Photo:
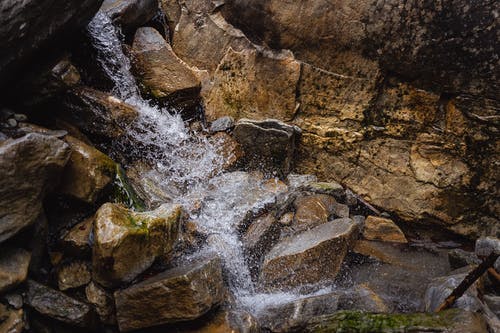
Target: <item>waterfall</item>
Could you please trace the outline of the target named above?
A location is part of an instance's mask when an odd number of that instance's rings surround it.
[[[97,58],[102,68],[115,85],[111,93],[137,108],[139,115],[137,121],[131,125],[128,134],[135,142],[141,142],[141,154],[154,168],[148,175],[158,186],[170,189],[174,186],[178,190],[172,200],[183,205],[199,228],[209,236],[207,247],[199,251],[215,251],[222,259],[230,290],[238,305],[255,312],[269,304],[289,301],[298,297],[293,293],[260,294],[256,292],[245,257],[243,246],[238,233],[239,224],[249,211],[257,211],[276,200],[275,194],[271,193],[264,188],[263,183],[255,180],[249,173],[243,172],[222,173],[223,158],[217,151],[217,147],[203,136],[192,133],[175,110],[169,110],[155,106],[141,97],[135,78],[131,73],[130,60],[123,52],[120,40],[120,33],[105,14],[98,13],[88,27],[88,33],[97,52]],[[193,209],[199,201],[203,202],[201,209]],[[134,149],[130,145],[127,150]]]

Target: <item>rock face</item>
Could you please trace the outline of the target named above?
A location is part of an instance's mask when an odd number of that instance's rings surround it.
[[[70,150],[67,144],[57,138],[40,134],[31,133],[20,138],[5,140],[0,143],[0,242],[4,241],[35,221],[42,211],[42,200],[47,192],[53,189],[57,185],[60,173],[69,158]]]
[[[164,39],[159,32],[152,28],[146,27],[138,29],[135,35],[132,49],[132,53],[134,57],[134,69],[146,91],[148,93],[156,99],[166,102],[185,107],[189,107],[196,103],[201,86],[200,81],[191,68],[179,58],[176,55],[170,46]]]
[[[0,294],[2,294],[23,282],[27,276],[31,255],[30,253],[22,249],[2,248],[2,252],[0,255]]]
[[[84,27],[101,5],[102,0],[69,1],[57,3],[48,0],[40,1],[33,0],[20,2],[13,0],[1,2],[0,9],[1,14],[0,23],[0,41],[4,49],[0,56],[0,85],[6,84],[13,75],[19,74],[18,70],[20,66],[24,65],[34,57],[38,51],[52,43],[68,41],[76,30]],[[40,15],[40,13],[50,13],[50,15]]]
[[[97,211],[94,224],[93,267],[93,276],[94,280],[106,287],[113,287],[125,282],[129,282],[152,265],[155,259],[160,258],[168,259],[171,254],[174,245],[177,239],[181,223],[182,208],[177,205],[164,204],[154,211],[139,213],[131,211],[120,205],[107,203]]]
[[[167,271],[133,286],[115,293],[118,324],[121,331],[128,331],[169,323],[191,320],[200,317],[213,307],[221,302],[224,292],[220,259],[216,257],[198,259],[192,263]],[[148,307],[143,306],[148,303]]]
[[[94,323],[94,315],[91,307],[84,303],[70,297],[58,291],[52,289],[37,282],[28,279],[25,301],[27,304],[38,312],[49,317],[63,322],[72,325],[80,327],[91,327]]]
[[[65,140],[70,146],[72,150],[69,161],[65,168],[61,183],[61,192],[72,196],[88,203],[94,203],[102,194],[104,190],[114,179],[116,175],[117,166],[115,162],[105,154],[81,141],[68,135]]]
[[[364,238],[370,240],[374,240],[390,242],[403,243],[407,243],[406,237],[400,229],[391,219],[373,216],[368,216],[365,221],[363,233]]]
[[[279,121],[274,120],[254,121],[246,119],[241,119],[236,125],[234,131],[234,138],[240,143],[251,166],[281,175],[286,175],[291,171],[295,148],[298,138],[299,130],[295,127],[287,125]]]
[[[265,258],[262,268],[260,279],[265,287],[271,289],[279,288],[284,289],[298,286],[302,284],[313,283],[334,279],[347,252],[357,237],[358,229],[357,225],[349,218],[344,218],[325,223],[297,235],[285,239],[272,248]]]

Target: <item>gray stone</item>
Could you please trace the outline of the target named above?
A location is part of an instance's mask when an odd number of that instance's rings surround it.
[[[288,125],[280,121],[271,119],[260,121],[255,121],[247,119],[240,119],[235,126],[233,134],[235,139],[241,144],[251,167],[262,169],[282,175],[287,175],[292,169],[293,156],[298,140],[298,136],[300,131],[297,127]]]
[[[488,294],[487,295],[483,295],[483,299],[485,303],[489,308],[496,316],[500,318],[500,296],[496,295]]]
[[[32,280],[28,280],[25,299],[26,304],[41,314],[68,324],[80,327],[92,327],[95,323],[94,314],[91,307],[87,304],[70,297],[61,292],[52,289],[46,286]]]
[[[194,261],[161,273],[149,279],[123,290],[115,292],[115,296],[118,325],[122,332],[164,324],[193,320],[201,316],[222,302],[224,293],[220,258],[212,256],[207,258],[200,258]]]
[[[0,295],[22,283],[26,279],[30,262],[31,254],[23,249],[9,248],[2,248],[0,255]]]
[[[22,308],[23,304],[23,299],[22,295],[15,293],[11,293],[4,296],[8,304],[15,309],[19,309]]]
[[[226,131],[233,129],[235,125],[234,117],[233,119],[231,116],[225,116],[217,119],[212,122],[210,126],[210,130],[213,134],[215,132]]]
[[[285,289],[309,283],[318,283],[333,280],[339,272],[342,261],[358,235],[358,227],[350,218],[344,218],[328,222],[294,236],[285,238],[272,248],[265,258],[260,275],[260,281],[266,289]]]
[[[451,269],[456,269],[471,265],[477,265],[481,263],[481,260],[472,252],[465,251],[461,249],[454,249],[448,253],[448,258],[450,265]]]
[[[70,151],[67,144],[56,138],[39,134],[32,133],[17,139],[4,140],[0,144],[0,242],[4,241],[35,221],[42,211],[42,201],[46,193],[53,189],[57,185],[61,172],[69,157]]]

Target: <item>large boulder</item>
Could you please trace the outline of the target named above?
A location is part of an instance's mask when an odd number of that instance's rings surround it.
[[[343,218],[326,223],[294,236],[286,238],[273,247],[266,256],[262,265],[260,280],[264,287],[270,289],[285,289],[311,283],[323,282],[334,279],[340,270],[340,266],[348,250],[353,244],[358,234],[358,225],[349,218]]]
[[[0,294],[2,294],[10,289],[14,288],[25,280],[27,276],[31,255],[30,253],[22,249],[8,248],[2,248],[2,252],[0,255]]]
[[[138,29],[135,35],[132,49],[134,70],[147,93],[160,101],[186,107],[192,106],[196,104],[201,87],[200,81],[193,70],[176,55],[169,44],[165,40],[156,29],[148,27],[144,27]]]
[[[132,280],[145,270],[150,267],[157,258],[168,259],[172,254],[173,247],[178,237],[182,219],[182,208],[178,205],[165,204],[153,211],[140,213],[132,211],[118,204],[106,203],[96,213],[93,232],[94,240],[92,260],[93,264],[93,277],[95,281],[107,287],[113,287]]]
[[[222,302],[224,293],[221,262],[218,257],[213,256],[206,258],[199,258],[194,261],[161,273],[154,277],[132,286],[126,289],[115,292],[118,325],[122,332],[164,324],[193,320],[201,316]]]
[[[62,170],[69,158],[70,150],[68,145],[55,137],[40,134],[32,133],[17,139],[10,139],[0,142],[0,242],[9,238],[25,227],[33,223],[42,212],[42,201],[46,193],[53,189],[58,183]]]
[[[65,140],[70,146],[72,150],[69,161],[65,168],[63,173],[60,191],[83,201],[91,204],[100,198],[107,186],[114,180],[118,167],[114,161],[109,157],[95,148],[71,136],[66,136]]]
[[[40,51],[52,44],[59,43],[50,51],[63,50],[61,46],[70,41],[76,31],[87,24],[101,5],[102,0],[92,0],[56,2],[49,0],[31,0],[25,1],[7,0],[0,3],[0,41],[3,47],[0,56],[0,85],[9,83],[14,76],[18,78],[23,75],[21,67],[33,61]]]

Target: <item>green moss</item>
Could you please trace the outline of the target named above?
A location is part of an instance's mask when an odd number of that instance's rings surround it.
[[[422,330],[436,332],[442,332],[454,325],[458,314],[462,310],[452,309],[437,314],[423,313],[401,314],[374,314],[352,311],[341,311],[330,316],[321,317],[317,324],[309,325],[307,332],[321,333],[324,332],[336,332],[340,333],[344,332],[353,333],[372,333],[381,332],[385,333],[408,332],[412,332]]]
[[[115,164],[116,170],[116,174],[115,179],[113,183],[113,202],[122,204],[128,207],[142,212],[146,208],[144,203],[137,194],[129,183],[126,177],[125,173],[123,169],[119,164]]]

